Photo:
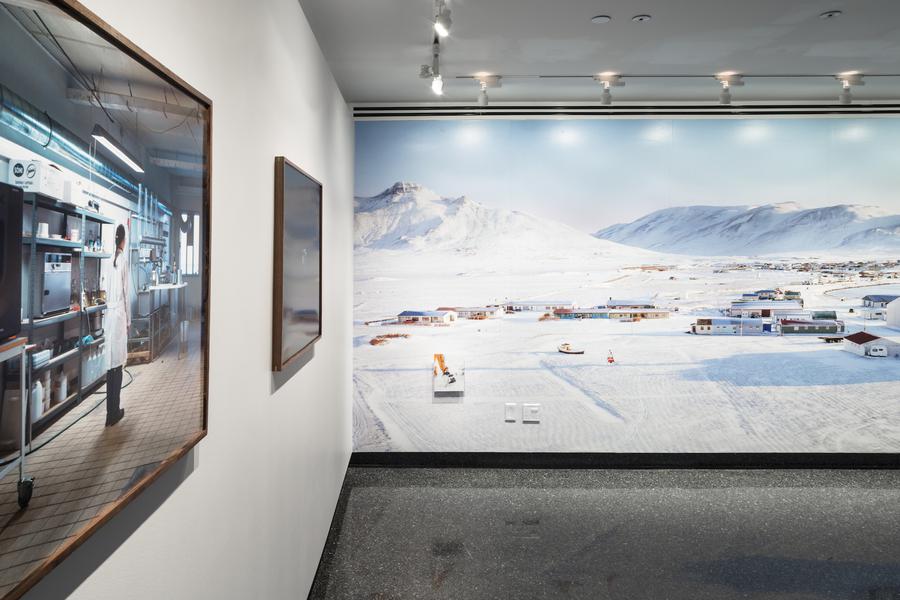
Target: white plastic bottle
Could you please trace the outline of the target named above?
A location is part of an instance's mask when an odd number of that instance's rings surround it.
[[[31,415],[32,421],[39,419],[43,414],[43,395],[44,395],[42,382],[38,379],[35,383],[32,389],[31,408]]]

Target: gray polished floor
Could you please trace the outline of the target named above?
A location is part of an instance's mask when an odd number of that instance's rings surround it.
[[[900,600],[900,471],[679,471],[428,469],[351,468],[348,472],[338,517],[310,597],[317,599],[525,599],[538,598],[643,599],[823,599]]]

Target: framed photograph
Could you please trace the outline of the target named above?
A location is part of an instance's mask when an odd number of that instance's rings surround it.
[[[275,159],[275,200],[272,369],[279,372],[295,359],[309,350],[322,335],[322,185],[284,157],[280,156]]]
[[[208,423],[211,123],[212,101],[147,54],[75,0],[24,3],[0,0],[0,30],[17,35],[0,35],[0,72],[18,72],[1,84],[3,103],[13,102],[21,110],[3,113],[8,126],[0,128],[0,161],[10,169],[0,174],[1,225],[16,247],[10,263],[21,276],[0,286],[0,327],[12,322],[0,335],[0,532],[0,599],[18,599],[191,450],[206,435]],[[128,100],[157,108],[142,110],[140,122],[117,99],[133,85],[136,94]],[[88,82],[103,73],[105,95],[95,94]],[[83,81],[70,80],[71,72],[84,73]],[[25,351],[11,357],[10,348]]]

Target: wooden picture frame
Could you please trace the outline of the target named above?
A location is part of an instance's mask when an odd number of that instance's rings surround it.
[[[48,0],[49,4],[72,18],[172,87],[194,100],[206,113],[202,127],[203,137],[201,224],[202,245],[200,249],[201,273],[201,305],[200,330],[202,417],[199,430],[145,473],[123,494],[86,523],[77,533],[60,543],[44,561],[31,571],[3,596],[3,600],[15,600],[23,596],[93,534],[148,488],[202,440],[208,434],[209,386],[209,364],[211,232],[212,101],[207,97],[125,37],[77,0]]]
[[[322,336],[322,300],[323,201],[323,187],[320,182],[283,156],[276,156],[275,161],[274,252],[273,271],[272,350],[272,371],[279,372],[312,349],[314,345]],[[303,180],[303,182],[317,190],[318,222],[315,227],[317,234],[317,274],[318,288],[316,296],[318,304],[316,308],[317,324],[315,333],[299,346],[286,348],[285,321],[285,310],[298,308],[289,306],[285,297],[285,255],[286,228],[289,224],[286,219],[286,210],[290,208],[287,203],[292,200],[286,195],[286,174]]]

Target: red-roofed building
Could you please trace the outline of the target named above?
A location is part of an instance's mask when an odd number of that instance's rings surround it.
[[[875,357],[879,357],[900,356],[900,344],[891,340],[866,332],[858,332],[844,337],[843,349],[860,356]]]

